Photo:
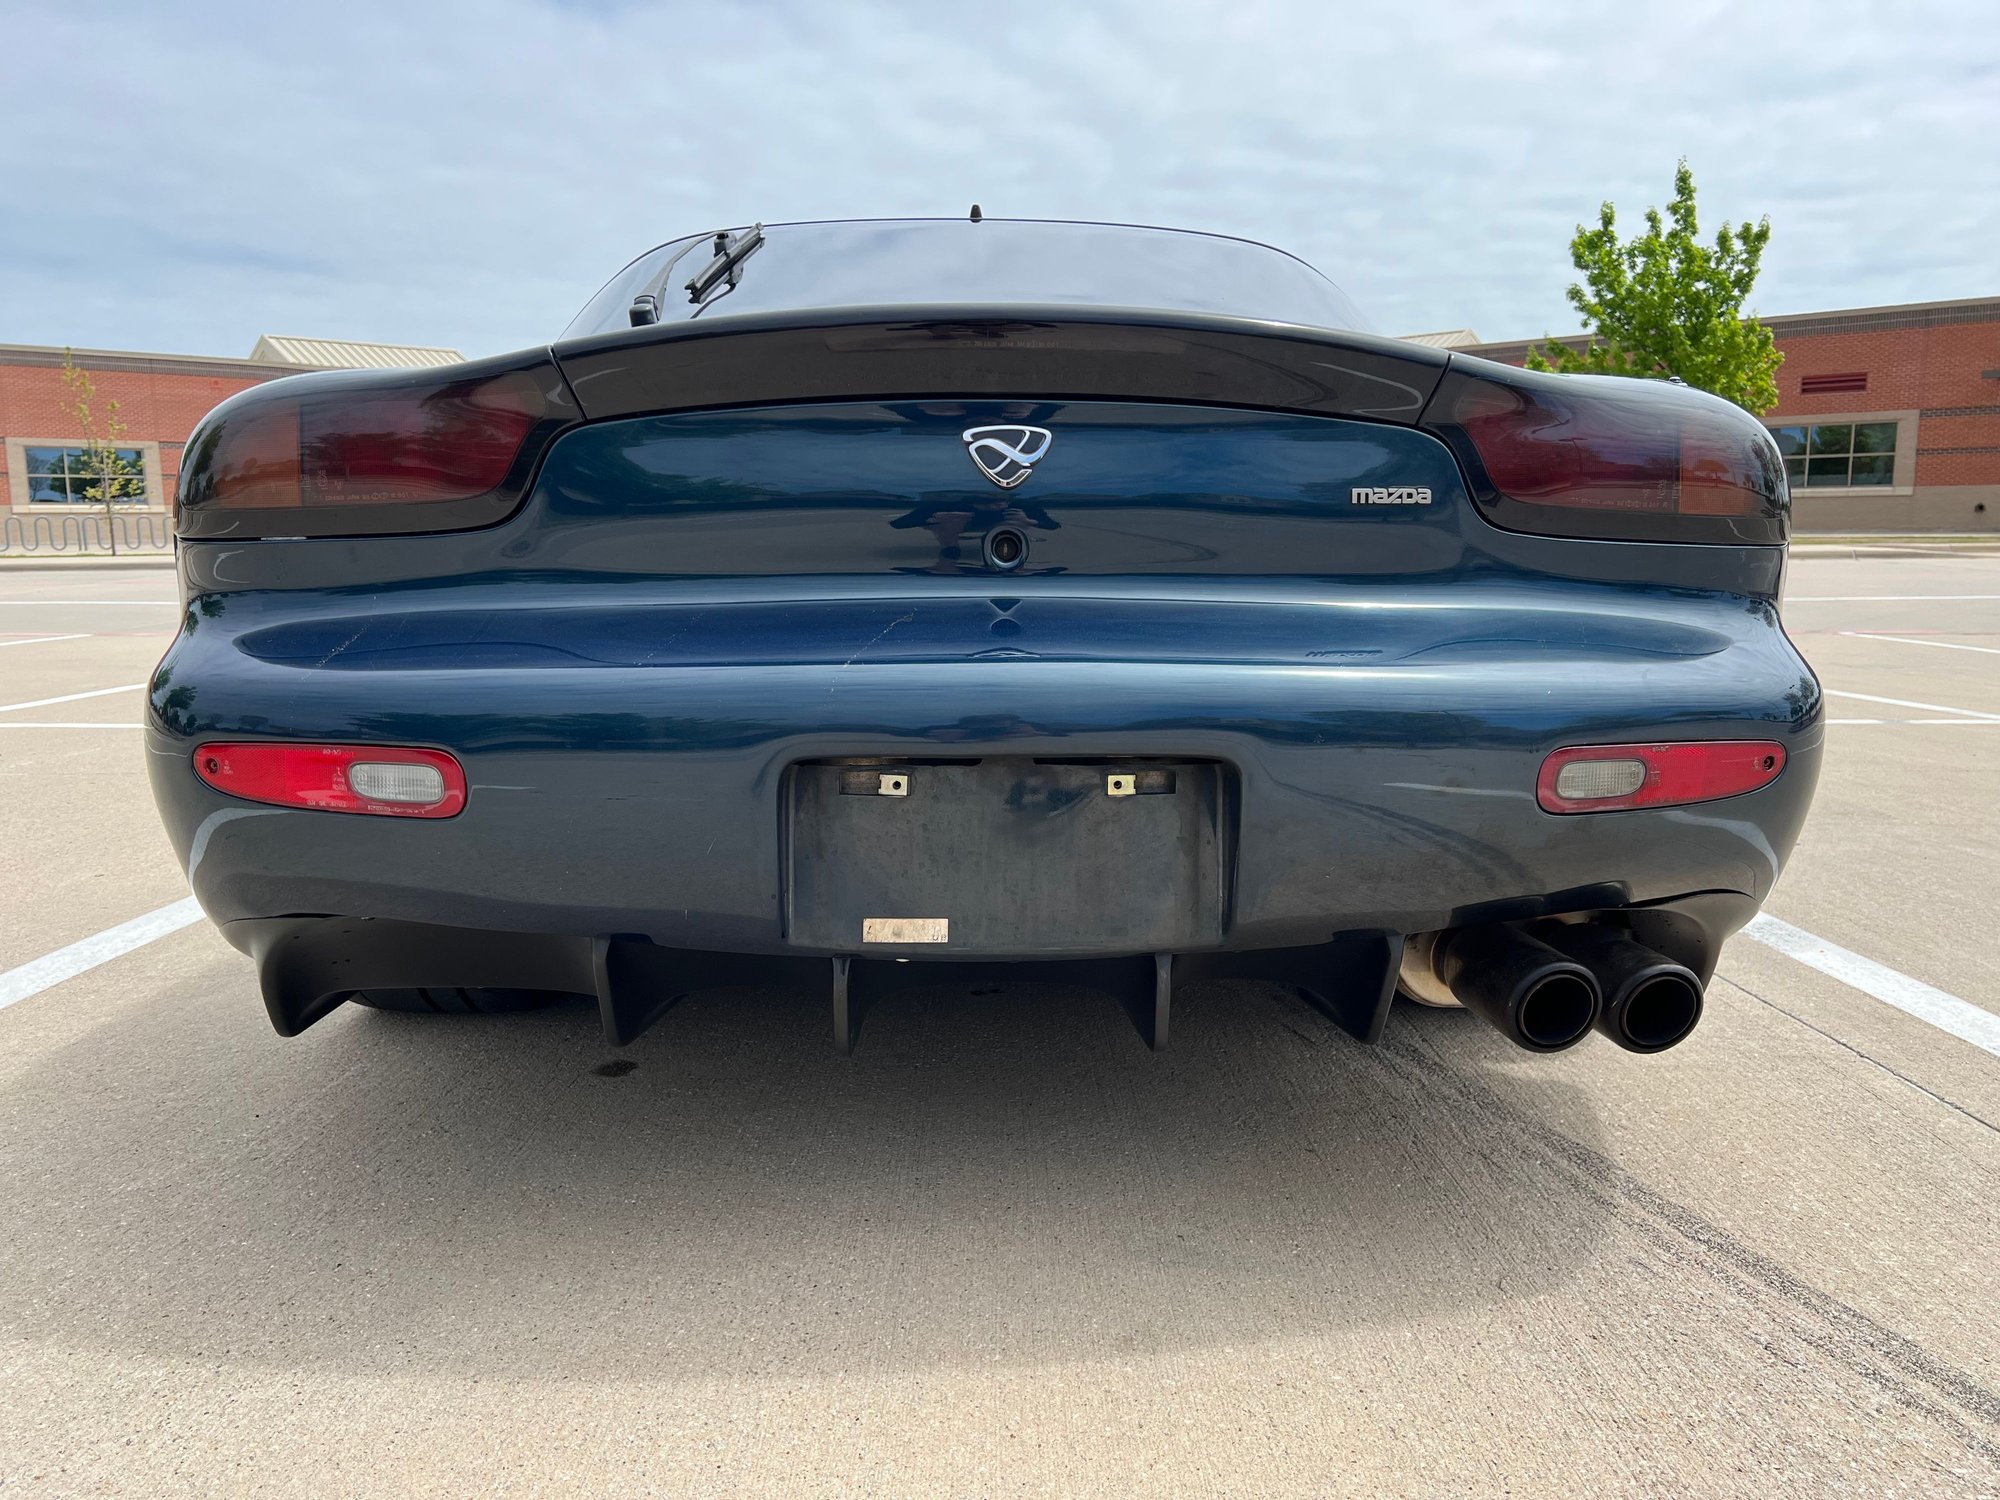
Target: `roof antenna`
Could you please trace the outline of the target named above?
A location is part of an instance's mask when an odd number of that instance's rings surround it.
[[[976,223],[981,221],[983,216],[981,208],[978,203],[974,203],[971,207],[969,218],[971,222]]]

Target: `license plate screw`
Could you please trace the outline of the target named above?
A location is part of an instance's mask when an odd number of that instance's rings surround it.
[[[908,778],[906,774],[905,773],[881,774],[878,778],[878,795],[886,797],[903,797],[908,795]]]
[[[1108,774],[1106,778],[1106,791],[1110,797],[1123,797],[1136,795],[1136,777],[1132,774]]]

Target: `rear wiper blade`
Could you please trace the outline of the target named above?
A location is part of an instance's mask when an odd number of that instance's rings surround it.
[[[731,291],[737,286],[743,262],[764,243],[764,227],[759,223],[733,237],[726,231],[718,231],[714,237],[713,259],[685,285],[691,303],[700,304],[720,285],[726,282]]]

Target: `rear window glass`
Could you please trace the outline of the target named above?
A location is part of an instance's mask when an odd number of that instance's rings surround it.
[[[1120,225],[991,219],[826,222],[766,226],[764,243],[743,261],[735,287],[716,289],[695,305],[685,287],[714,257],[714,230],[671,242],[642,256],[605,287],[565,330],[565,338],[626,329],[633,298],[647,291],[658,296],[660,322],[793,310],[892,305],[1086,305],[1224,314],[1353,331],[1366,327],[1345,295],[1321,273],[1284,251],[1221,235]]]

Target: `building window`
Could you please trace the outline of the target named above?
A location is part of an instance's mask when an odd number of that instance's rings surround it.
[[[146,504],[147,496],[144,449],[121,447],[92,453],[87,447],[27,446],[22,449],[30,503],[99,504],[108,498],[116,503]]]
[[[1794,488],[1888,487],[1893,484],[1899,424],[1891,420],[1784,426],[1771,429],[1785,460],[1789,481]]]

